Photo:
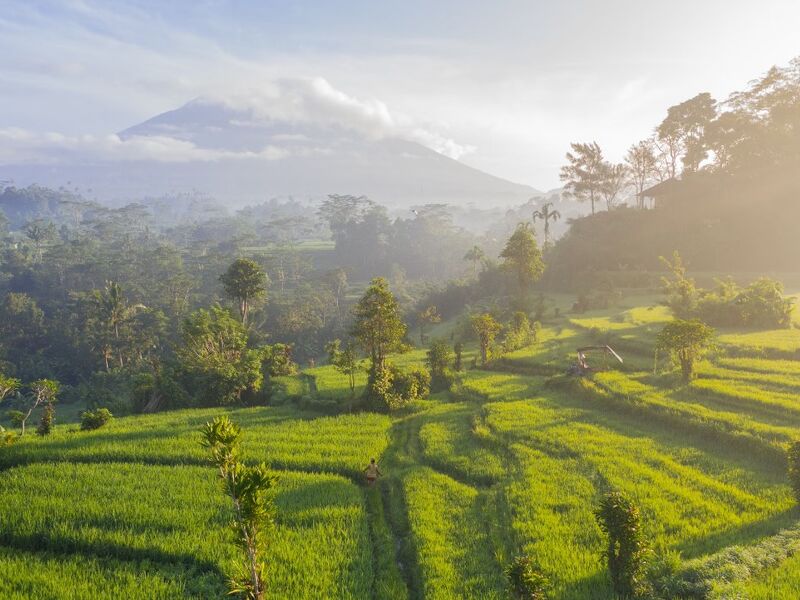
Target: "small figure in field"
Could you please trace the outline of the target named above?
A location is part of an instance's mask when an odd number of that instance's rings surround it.
[[[372,486],[374,484],[378,477],[382,475],[376,463],[375,458],[371,458],[370,464],[364,469],[368,486]]]

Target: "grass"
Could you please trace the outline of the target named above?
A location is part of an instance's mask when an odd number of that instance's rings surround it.
[[[800,436],[800,362],[788,359],[797,351],[796,330],[722,333],[720,350],[699,366],[699,378],[684,386],[673,373],[652,374],[652,338],[668,315],[663,307],[640,306],[638,297],[609,310],[547,318],[539,343],[506,355],[486,368],[463,371],[455,388],[393,415],[359,413],[328,416],[301,407],[330,405],[346,409],[351,395],[347,379],[328,364],[273,381],[280,406],[230,409],[201,409],[119,418],[96,432],[80,432],[65,412],[51,437],[27,436],[0,454],[0,598],[193,598],[222,597],[237,553],[227,527],[230,508],[199,445],[198,427],[225,411],[244,429],[244,452],[249,461],[266,461],[279,473],[278,521],[268,552],[269,598],[506,598],[504,568],[516,554],[528,553],[552,583],[551,600],[603,600],[612,595],[600,558],[605,542],[592,513],[604,491],[622,489],[639,504],[647,540],[656,553],[681,553],[674,584],[692,587],[694,597],[747,598],[791,598],[800,594],[800,562],[793,554],[799,516],[785,476],[785,447]],[[563,376],[578,347],[605,340],[623,354],[625,365],[581,379]],[[373,489],[361,485],[361,471],[373,455],[386,476]],[[403,368],[423,363],[424,348],[392,358]],[[453,323],[442,323],[428,335],[448,336]],[[463,363],[469,366],[476,350],[470,344]],[[365,372],[357,380],[357,395],[365,384]]]

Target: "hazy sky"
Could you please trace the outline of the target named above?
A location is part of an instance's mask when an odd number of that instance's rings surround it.
[[[323,78],[326,97],[392,126],[386,133],[417,132],[416,138],[487,172],[545,189],[558,185],[558,169],[570,141],[597,140],[611,158],[619,158],[629,144],[648,135],[670,105],[706,90],[721,99],[774,64],[784,64],[800,53],[800,2],[790,0],[552,1],[421,0],[321,1],[91,1],[38,2],[0,0],[0,133],[5,157],[14,152],[14,139],[91,139],[121,130],[201,95],[246,94],[275,86],[275,82]]]

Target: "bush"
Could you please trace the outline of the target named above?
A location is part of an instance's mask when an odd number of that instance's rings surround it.
[[[646,546],[641,532],[639,510],[635,504],[620,492],[610,492],[604,497],[595,513],[596,518],[601,529],[609,538],[604,556],[615,592],[623,598],[632,598],[640,591],[642,584],[642,575],[646,553]]]
[[[405,402],[425,397],[429,394],[431,386],[431,376],[429,371],[423,367],[413,367],[404,371],[392,365],[392,390]]]
[[[376,410],[394,410],[403,406],[407,402],[427,396],[430,391],[431,376],[425,368],[417,367],[404,371],[388,362],[383,369],[378,369],[374,374],[370,374],[370,378],[365,389],[364,398],[367,405]]]
[[[7,418],[11,421],[12,425],[16,427],[21,427],[22,423],[25,419],[25,415],[22,411],[16,410],[9,410],[6,414]]]
[[[795,497],[798,503],[800,503],[800,441],[796,441],[790,446],[788,454],[788,475],[790,483],[794,492]]]
[[[7,431],[0,425],[0,447],[9,446],[16,442],[17,437],[16,433]]]
[[[41,418],[36,430],[36,433],[41,436],[49,435],[52,431],[55,419],[55,411],[52,403],[48,403],[44,406]]]
[[[512,597],[521,600],[544,600],[550,586],[548,580],[537,568],[533,560],[525,555],[517,556],[507,568],[506,573]]]
[[[94,411],[86,411],[81,414],[81,430],[85,431],[98,429],[104,426],[113,419],[112,413],[106,408],[99,408]]]
[[[432,374],[430,378],[430,391],[435,393],[437,392],[450,391],[455,382],[455,374],[449,369],[445,369],[436,374]]]

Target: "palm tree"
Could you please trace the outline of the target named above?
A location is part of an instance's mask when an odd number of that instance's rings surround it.
[[[477,264],[485,258],[485,254],[482,248],[478,245],[474,245],[464,256],[464,260],[471,261],[473,265],[473,277],[477,277]]]
[[[561,218],[560,212],[552,209],[553,203],[549,202],[543,205],[541,209],[533,212],[533,222],[535,223],[537,219],[541,219],[544,223],[544,246],[545,248],[549,247],[549,232],[550,220],[555,221]]]

